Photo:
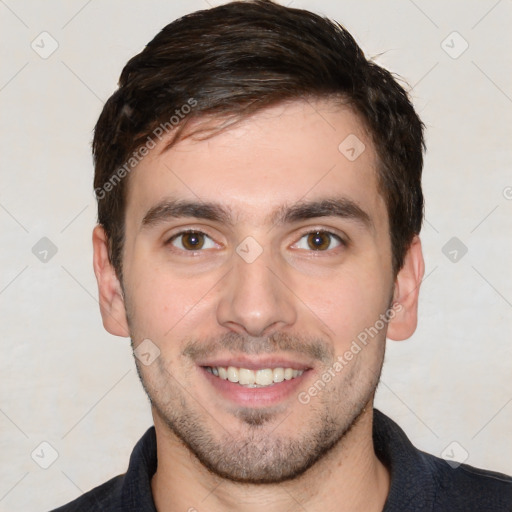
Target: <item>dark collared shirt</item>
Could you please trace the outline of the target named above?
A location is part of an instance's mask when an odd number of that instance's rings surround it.
[[[373,438],[376,452],[381,461],[388,467],[391,473],[390,491],[383,512],[512,512],[512,478],[501,474],[479,469],[463,464],[454,468],[444,460],[417,450],[408,439],[403,431],[389,418],[377,410],[374,410]],[[133,450],[127,472],[90,491],[69,504],[55,510],[55,512],[157,512],[152,497],[150,481],[157,468],[156,436],[154,427],[151,427],[140,440]]]

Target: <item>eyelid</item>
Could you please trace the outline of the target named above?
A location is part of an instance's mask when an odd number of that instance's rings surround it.
[[[191,254],[193,254],[206,251],[212,249],[210,248],[206,249],[202,248],[195,250],[191,250],[181,249],[178,247],[174,246],[172,242],[178,238],[188,233],[195,233],[200,234],[211,240],[215,245],[220,246],[220,245],[206,230],[198,228],[189,228],[180,229],[169,236],[166,236],[164,243],[164,246],[172,246],[174,250]]]
[[[180,235],[188,233],[198,233],[207,236],[213,240],[215,238],[209,232],[208,230],[203,227],[176,227],[171,230],[171,234],[166,233],[164,236],[164,244],[168,243]]]
[[[337,239],[342,247],[347,247],[350,243],[349,239],[346,235],[338,233],[333,228],[317,227],[312,227],[300,232],[300,234],[291,245],[292,247],[297,244],[304,237],[310,234],[320,233],[329,235]],[[201,234],[213,241],[216,245],[221,246],[221,244],[215,240],[213,236],[210,235],[206,229],[202,228],[186,227],[188,228],[175,228],[179,230],[174,232],[170,235],[167,235],[164,242],[164,245],[171,245],[174,240],[180,236],[189,233],[196,233]],[[334,248],[322,251],[315,251],[311,250],[311,252],[329,252],[338,248]],[[199,249],[195,252],[201,252],[206,249]],[[195,251],[186,251],[191,253]],[[181,249],[177,248],[175,249],[179,250]]]
[[[301,232],[300,235],[292,245],[296,245],[303,237],[309,235],[309,234],[320,233],[329,235],[335,238],[339,241],[342,246],[347,247],[349,244],[349,238],[345,235],[339,233],[331,228],[314,227]],[[323,252],[319,251],[317,252]],[[323,251],[324,252],[328,251]]]

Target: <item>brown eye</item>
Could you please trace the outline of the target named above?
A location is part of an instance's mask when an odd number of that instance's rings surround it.
[[[294,246],[295,248],[304,250],[320,252],[326,252],[329,250],[335,249],[343,245],[345,245],[343,241],[339,236],[328,231],[323,231],[319,230],[304,234]]]
[[[204,233],[197,231],[188,231],[179,233],[172,238],[169,242],[171,244],[175,247],[182,250],[191,252],[192,251],[198,251],[204,249],[210,249],[215,247],[215,244],[211,238]]]
[[[195,232],[189,232],[182,235],[182,244],[185,249],[190,250],[194,250],[201,249],[204,244],[204,234]]]
[[[323,232],[316,232],[307,234],[307,243],[309,248],[313,250],[324,250],[328,249],[331,244],[331,235],[327,233]]]

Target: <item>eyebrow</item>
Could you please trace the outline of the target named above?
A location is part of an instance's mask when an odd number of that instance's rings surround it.
[[[142,220],[142,229],[149,228],[166,221],[173,219],[190,217],[220,222],[226,224],[232,224],[230,210],[222,206],[217,204],[198,201],[193,201],[166,199],[149,209]]]
[[[272,212],[269,217],[272,225],[280,225],[323,217],[337,217],[353,221],[368,230],[374,230],[374,225],[370,215],[351,199],[344,197],[335,197],[309,201],[301,201],[290,206],[285,205]],[[228,225],[233,225],[233,219],[231,209],[217,203],[183,200],[165,199],[149,209],[143,218],[141,228],[143,230],[148,229],[166,221],[179,218],[195,218],[213,221]]]
[[[274,224],[281,224],[290,223],[322,217],[337,217],[349,220],[354,221],[362,227],[368,230],[373,230],[374,226],[370,215],[351,199],[344,197],[337,197],[335,198],[329,198],[313,201],[309,201],[299,202],[293,205],[279,208],[272,216],[272,220]]]

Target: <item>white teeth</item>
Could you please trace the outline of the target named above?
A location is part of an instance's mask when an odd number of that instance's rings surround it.
[[[275,368],[273,371],[273,381],[277,383],[282,382],[284,379],[284,369],[282,368]]]
[[[270,369],[260,369],[262,370],[257,370],[255,374],[255,383],[259,385],[265,386],[269,385],[273,383],[273,371]]]
[[[251,369],[240,368],[239,371],[239,378],[238,382],[243,385],[251,385],[255,383],[255,376],[254,371],[250,370]],[[262,383],[258,382],[256,383],[260,384]]]
[[[273,369],[267,368],[254,371],[250,369],[234,367],[233,366],[225,367],[220,366],[216,367],[206,367],[206,370],[224,380],[239,384],[246,387],[263,387],[295,378],[302,375],[303,371],[290,368],[286,368],[278,367]]]
[[[230,382],[235,382],[233,383],[239,382],[239,376],[237,368],[231,366],[227,368],[227,377]]]

